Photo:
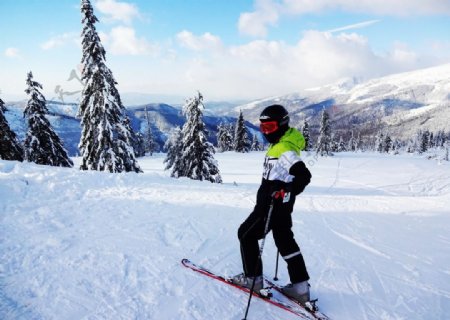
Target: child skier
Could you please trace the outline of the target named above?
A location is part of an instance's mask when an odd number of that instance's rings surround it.
[[[304,150],[305,140],[303,136],[298,130],[289,127],[289,114],[282,105],[271,105],[264,109],[260,116],[260,129],[270,145],[265,158],[262,182],[257,193],[257,201],[253,211],[241,225],[238,231],[244,272],[232,278],[233,283],[244,287],[251,288],[254,280],[254,290],[258,292],[264,286],[262,274],[262,263],[259,250],[258,241],[265,236],[264,231],[270,206],[273,200],[273,209],[269,224],[269,230],[272,230],[274,241],[281,255],[287,263],[288,271],[291,283],[282,288],[284,293],[302,303],[308,302],[310,298],[308,281],[309,277],[302,254],[294,238],[292,230],[292,213],[296,195],[301,193],[310,182],[311,174],[300,157],[300,150]]]

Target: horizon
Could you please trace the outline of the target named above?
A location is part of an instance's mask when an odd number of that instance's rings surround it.
[[[98,21],[96,27],[106,51],[107,64],[118,83],[117,87],[122,97],[129,94],[166,97],[168,101],[150,101],[181,104],[198,90],[204,95],[206,102],[225,101],[248,101],[297,92],[305,89],[334,83],[343,78],[357,78],[363,81],[392,74],[436,66],[450,62],[450,43],[445,35],[450,26],[450,3],[440,0],[426,1],[373,1],[369,4],[356,1],[322,1],[311,5],[304,1],[247,0],[234,2],[232,6],[225,3],[202,0],[190,4],[180,0],[171,2],[170,6],[164,3],[143,1],[91,0]],[[47,100],[67,100],[81,91],[80,71],[81,51],[80,42],[81,26],[80,0],[47,1],[3,0],[0,4],[1,11],[9,13],[0,22],[1,29],[14,31],[5,33],[0,48],[0,67],[3,71],[0,81],[0,97],[5,101],[26,99],[25,82],[27,72],[31,70],[36,80],[43,85]],[[143,100],[134,104],[150,102]]]

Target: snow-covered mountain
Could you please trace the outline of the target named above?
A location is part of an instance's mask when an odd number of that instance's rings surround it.
[[[148,112],[153,132],[157,146],[161,150],[172,128],[176,126],[182,126],[185,120],[180,109],[163,103],[155,104],[151,104],[127,107],[127,113],[131,121],[134,130],[144,133],[147,125],[146,114],[146,109]],[[71,156],[79,154],[78,148],[78,144],[80,140],[81,132],[80,121],[75,117],[79,106],[74,103],[65,103],[54,101],[48,101],[47,106],[49,110],[49,120],[56,131],[64,143],[65,147]],[[26,122],[23,116],[23,111],[27,102],[25,101],[6,103],[8,109],[5,114],[10,126],[17,134],[20,140],[24,140],[26,132]],[[209,134],[209,140],[215,144],[216,140],[217,127],[219,123],[232,123],[236,122],[236,117],[220,115],[216,115],[211,111],[205,111],[204,117],[204,121]],[[258,132],[256,127],[247,121],[246,125],[252,133]]]
[[[285,105],[290,112],[293,123],[299,126],[306,119],[317,129],[319,119],[318,114],[324,107],[329,110],[335,128],[347,131],[354,129],[368,135],[383,129],[400,138],[405,138],[412,135],[419,129],[427,129],[431,131],[448,130],[450,121],[450,64],[446,64],[435,67],[373,79],[362,83],[356,79],[345,79],[335,84],[304,90],[298,93],[268,98],[263,100],[256,101],[236,107],[231,113],[235,113],[242,109],[246,118],[252,122],[256,122],[261,111],[265,106],[275,103]]]

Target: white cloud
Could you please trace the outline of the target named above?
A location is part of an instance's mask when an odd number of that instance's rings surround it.
[[[130,24],[134,18],[141,16],[138,9],[136,5],[131,3],[121,2],[114,0],[99,0],[95,2],[95,6],[101,13],[105,15],[107,20],[112,21],[118,21],[123,23]]]
[[[311,30],[304,33],[296,44],[292,45],[279,41],[256,40],[239,46],[224,47],[218,56],[213,50],[204,50],[192,59],[185,58],[178,58],[176,70],[172,71],[171,78],[177,78],[179,88],[188,87],[192,90],[199,90],[211,99],[224,97],[233,98],[259,98],[270,95],[285,94],[307,88],[332,83],[346,77],[356,77],[362,79],[368,79],[393,73],[412,70],[432,65],[438,61],[430,59],[425,61],[423,56],[411,50],[403,44],[395,44],[388,53],[381,54],[374,51],[367,38],[355,33],[334,33]],[[186,32],[187,38],[191,39],[192,33]],[[178,78],[174,75],[185,75]]]
[[[254,12],[250,12],[242,13],[239,18],[238,27],[240,33],[256,37],[264,37],[267,33],[267,25],[275,25],[279,18],[280,7],[275,3],[270,0],[256,0],[255,5],[256,10]]]
[[[177,34],[177,38],[181,46],[182,46],[195,51],[210,50],[221,50],[223,46],[220,38],[207,32],[200,36],[196,36],[192,33],[188,31],[184,30]]]
[[[120,26],[113,28],[109,34],[102,33],[102,41],[104,41],[106,45],[108,45],[111,53],[115,55],[146,55],[153,54],[157,53],[159,49],[158,46],[151,43],[144,38],[139,38],[137,37],[134,29],[130,27]]]
[[[288,47],[282,43],[278,41],[274,41],[256,40],[244,45],[231,47],[229,51],[232,56],[246,60],[261,61],[273,61],[276,59],[281,59],[285,51],[287,51]]]
[[[258,37],[263,37],[266,35],[268,26],[275,25],[281,16],[286,15],[300,15],[310,13],[317,13],[329,10],[341,10],[347,12],[352,12],[368,14],[391,15],[396,16],[419,15],[450,15],[450,1],[446,0],[379,0],[375,1],[371,0],[283,0],[281,3],[274,0],[255,0],[255,10],[251,12],[246,12],[241,14],[239,20],[239,31],[243,34]]]
[[[73,43],[79,45],[80,45],[80,36],[79,34],[74,32],[69,32],[71,33],[66,33],[53,37],[47,41],[41,44],[41,48],[45,50],[49,50],[58,47],[62,46],[68,43]]]
[[[389,56],[393,63],[398,63],[396,62],[406,65],[413,65],[417,62],[419,58],[417,53],[408,48],[406,44],[400,43],[396,43],[393,48],[394,49],[390,52]]]
[[[18,48],[10,47],[4,51],[4,55],[9,58],[19,58],[20,56],[20,52]]]

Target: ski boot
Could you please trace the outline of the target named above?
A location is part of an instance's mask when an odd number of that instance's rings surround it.
[[[295,300],[302,305],[304,305],[308,302],[310,301],[310,294],[309,285],[307,281],[297,283],[293,284],[289,284],[283,287],[282,287],[281,291],[287,296]]]
[[[254,291],[259,293],[262,288],[263,290],[264,284],[263,277],[261,276],[252,277],[248,277],[243,273],[240,274],[235,276],[230,279],[230,283],[231,282],[236,285],[250,289],[251,289],[252,285],[253,285],[253,281],[255,282],[254,287]]]

